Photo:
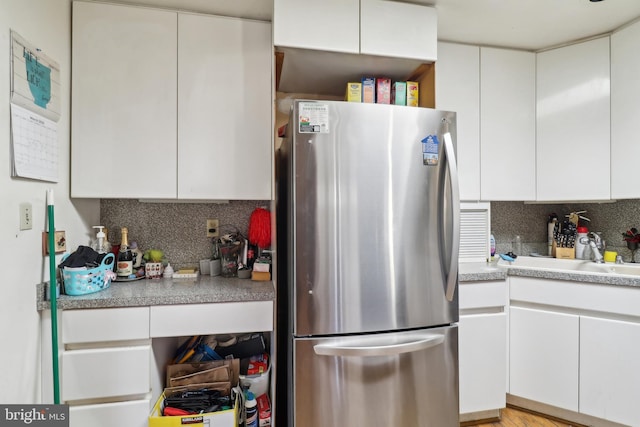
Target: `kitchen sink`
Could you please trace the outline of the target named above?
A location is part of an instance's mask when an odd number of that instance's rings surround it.
[[[618,275],[640,277],[640,264],[623,264],[605,263],[599,264],[592,261],[571,259],[560,259],[548,257],[535,257],[519,256],[516,260],[512,262],[501,259],[497,262],[499,267],[510,268],[516,268],[540,270],[567,272],[575,272],[596,273],[610,275]]]

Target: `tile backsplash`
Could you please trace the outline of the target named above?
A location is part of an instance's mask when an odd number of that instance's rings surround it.
[[[127,199],[102,199],[100,203],[100,216],[102,224],[108,228],[108,239],[113,244],[120,244],[121,227],[128,227],[129,243],[136,241],[143,252],[148,249],[160,249],[164,251],[166,259],[176,268],[181,268],[198,265],[198,260],[212,258],[212,239],[206,237],[206,219],[219,219],[221,235],[232,232],[237,228],[246,237],[250,217],[255,208],[263,207],[271,210],[271,201],[230,201],[226,203],[150,203]]]
[[[196,266],[200,259],[210,258],[212,254],[212,240],[206,237],[206,219],[219,219],[222,233],[233,231],[236,226],[246,237],[250,215],[256,207],[271,208],[271,201],[231,201],[224,203],[149,203],[126,199],[102,199],[100,207],[101,225],[108,227],[110,243],[117,244],[120,240],[120,227],[128,227],[130,241],[136,241],[143,251],[151,248],[164,250],[167,260],[177,267]],[[587,224],[590,231],[601,231],[608,249],[617,251],[628,261],[630,253],[620,234],[632,227],[640,228],[640,200],[635,199],[606,203],[526,204],[522,202],[491,202],[491,229],[496,239],[497,253],[511,252],[516,234],[521,236],[525,255],[534,252],[547,254],[547,220],[549,214],[556,213],[559,217],[574,211],[587,210],[586,216],[592,220]]]
[[[624,257],[625,261],[629,260],[630,252],[622,238],[622,233],[632,227],[640,228],[640,199],[622,200],[610,203],[574,203],[552,204],[526,204],[522,202],[491,202],[491,229],[496,240],[496,249],[498,253],[504,253],[512,250],[516,234],[520,235],[523,243],[523,251],[526,255],[534,251],[543,254],[547,254],[547,222],[549,214],[556,213],[560,218],[571,212],[586,210],[585,216],[589,218],[590,222],[581,221],[579,225],[586,225],[590,231],[601,231],[608,249],[616,251]]]

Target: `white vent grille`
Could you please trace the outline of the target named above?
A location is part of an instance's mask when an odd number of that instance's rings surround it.
[[[490,203],[461,203],[460,222],[460,241],[459,262],[486,262],[490,255],[489,237],[490,235]]]

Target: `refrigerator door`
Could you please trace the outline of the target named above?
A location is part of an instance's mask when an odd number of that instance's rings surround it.
[[[289,124],[293,133],[292,154],[293,199],[291,204],[293,247],[289,259],[294,292],[293,334],[297,336],[320,335],[392,330],[451,324],[458,320],[457,282],[458,224],[457,178],[454,172],[455,114],[414,107],[323,101],[305,102],[294,103],[293,116]]]
[[[394,426],[451,427],[459,425],[457,362],[457,325],[446,327],[406,332],[319,339],[303,338],[294,340],[294,385],[295,395],[293,404],[294,426],[318,427],[354,425],[387,427]]]

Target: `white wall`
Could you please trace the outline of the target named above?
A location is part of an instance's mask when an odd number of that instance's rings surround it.
[[[55,197],[55,221],[57,230],[66,230],[68,249],[73,250],[80,244],[89,244],[91,226],[99,221],[99,200],[69,200],[70,122],[71,0],[0,0],[0,242],[0,338],[2,342],[0,354],[0,403],[40,403],[40,366],[41,337],[50,340],[50,331],[40,329],[40,317],[36,307],[35,284],[49,280],[49,260],[42,256],[41,232],[46,229],[46,189],[53,188]],[[58,126],[59,158],[59,182],[53,183],[12,178],[10,152],[10,112],[9,105],[10,83],[10,29],[14,30],[59,63],[61,68],[62,113]],[[19,231],[19,203],[31,202],[33,210],[33,230]]]

